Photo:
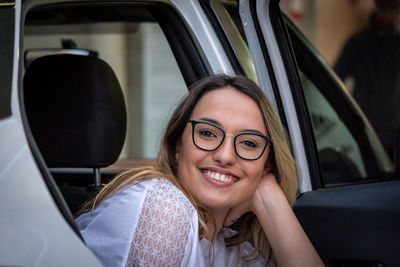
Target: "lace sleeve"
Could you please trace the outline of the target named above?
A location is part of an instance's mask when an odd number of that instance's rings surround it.
[[[161,178],[147,191],[131,244],[126,266],[180,266],[185,256],[185,250],[189,237],[191,226],[190,218],[195,210],[183,193],[169,182]]]

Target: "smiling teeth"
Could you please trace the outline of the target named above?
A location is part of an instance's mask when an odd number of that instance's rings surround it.
[[[233,178],[229,176],[224,175],[226,174],[221,174],[216,172],[206,171],[205,174],[212,179],[215,180],[222,182],[229,183],[233,183]]]

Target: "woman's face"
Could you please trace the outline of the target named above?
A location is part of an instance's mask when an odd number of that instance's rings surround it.
[[[255,101],[246,95],[230,87],[226,87],[206,93],[198,102],[193,111],[190,120],[198,120],[209,121],[220,126],[226,134],[224,141],[216,151],[204,151],[194,145],[192,137],[192,124],[188,122],[182,136],[181,142],[177,145],[178,177],[199,202],[213,211],[226,212],[231,208],[251,198],[256,189],[263,174],[270,146],[268,145],[262,156],[256,160],[244,160],[237,155],[234,148],[234,136],[240,132],[249,131],[258,132],[269,137],[262,114]]]

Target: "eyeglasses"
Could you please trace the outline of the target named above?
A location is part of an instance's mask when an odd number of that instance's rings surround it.
[[[221,127],[213,123],[207,121],[199,120],[188,120],[192,125],[192,137],[194,145],[200,149],[207,151],[214,151],[218,149],[222,144],[226,136],[230,136],[234,137],[234,148],[237,155],[241,158],[247,160],[256,160],[260,158],[264,152],[267,146],[271,139],[270,137],[258,133],[250,132],[241,132],[235,135],[227,134],[224,131]]]

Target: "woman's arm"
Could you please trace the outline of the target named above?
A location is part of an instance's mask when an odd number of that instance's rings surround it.
[[[230,218],[237,218],[248,211],[252,211],[257,217],[271,245],[274,255],[279,266],[303,266],[307,267],[318,266],[325,266],[305,233],[293,212],[285,196],[277,182],[273,174],[266,174],[262,179],[253,197],[249,202],[231,210],[227,217]]]
[[[325,266],[305,233],[293,212],[284,194],[276,181],[275,177],[271,174],[267,174],[262,180],[250,204],[250,208],[256,215],[270,243],[279,267],[280,266]]]

